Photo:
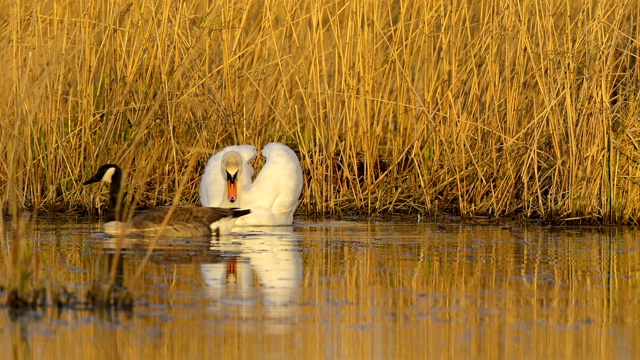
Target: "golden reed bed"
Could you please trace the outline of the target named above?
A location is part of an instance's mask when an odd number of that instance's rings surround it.
[[[198,203],[199,177],[210,153],[232,143],[250,143],[260,147],[271,141],[285,142],[298,152],[306,177],[299,214],[320,215],[415,213],[431,215],[445,212],[465,216],[503,216],[610,223],[636,223],[640,217],[640,126],[638,120],[638,20],[640,10],[635,1],[580,2],[527,0],[309,1],[56,1],[0,1],[0,151],[0,208],[84,212],[95,206],[94,192],[79,185],[99,163],[116,162],[136,171],[127,190],[142,207],[168,203],[178,197],[181,204]]]

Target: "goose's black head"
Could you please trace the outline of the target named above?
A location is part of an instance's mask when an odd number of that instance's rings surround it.
[[[121,176],[122,171],[121,171],[120,167],[114,164],[106,164],[101,166],[93,177],[83,183],[83,185],[87,185],[99,182],[103,182],[110,183],[115,182],[115,180],[119,180]]]
[[[120,192],[120,184],[122,177],[122,171],[119,166],[112,164],[105,164],[100,167],[95,175],[83,183],[83,185],[87,185],[102,182],[109,183],[109,204],[107,208],[106,219],[107,222],[112,221],[120,221],[119,201],[118,200],[121,195]]]

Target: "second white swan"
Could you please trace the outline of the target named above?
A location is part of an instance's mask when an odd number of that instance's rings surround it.
[[[267,160],[254,182],[252,178],[254,172],[249,163],[258,153],[253,145],[239,145],[229,146],[212,156],[208,162],[200,186],[200,194],[201,204],[206,207],[239,207],[251,209],[251,214],[236,219],[235,226],[270,225],[268,226],[289,225],[293,224],[293,217],[302,189],[303,182],[301,166],[297,155],[286,145],[274,142],[266,145],[262,150],[262,154]]]

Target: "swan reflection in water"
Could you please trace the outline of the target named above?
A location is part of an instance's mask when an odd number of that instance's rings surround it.
[[[258,315],[252,312],[260,308],[256,302],[261,301],[265,317],[284,320],[294,315],[295,304],[297,300],[302,277],[302,261],[299,249],[299,236],[290,225],[280,227],[260,227],[250,230],[246,228],[242,232],[242,236],[211,241],[211,249],[223,254],[225,260],[220,262],[200,265],[203,278],[207,286],[207,296],[214,300],[211,311],[227,311],[230,307],[239,306],[241,316]],[[278,327],[274,326],[271,330],[278,331]]]
[[[296,317],[297,302],[302,276],[302,259],[299,247],[300,233],[293,231],[293,226],[279,226],[277,227],[243,227],[230,236],[193,238],[160,238],[155,241],[154,250],[149,259],[150,262],[163,265],[198,264],[204,284],[204,296],[210,300],[209,312],[225,316],[260,319],[270,333],[289,332]],[[126,250],[119,254],[138,261],[146,255],[149,246],[155,239],[143,237],[129,237],[122,239],[104,236],[101,232],[95,236],[109,252],[113,252],[119,246]]]

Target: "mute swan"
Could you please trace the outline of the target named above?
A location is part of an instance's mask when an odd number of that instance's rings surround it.
[[[165,218],[171,209],[169,205],[145,211],[135,216],[128,222],[121,222],[117,216],[117,200],[120,190],[122,175],[122,170],[115,164],[105,164],[99,168],[95,175],[82,184],[86,185],[101,182],[110,183],[109,204],[107,211],[107,221],[104,225],[104,232],[112,236],[129,234],[146,235],[153,235],[160,230],[162,235],[175,237],[186,236],[224,235],[229,234],[237,218],[250,213],[250,210],[244,210],[233,208],[225,208],[185,206],[173,207],[173,211],[165,226],[161,227]]]
[[[237,220],[235,226],[268,225],[274,226],[281,225],[292,225],[293,217],[302,189],[302,172],[298,158],[288,146],[274,142],[266,145],[262,150],[262,154],[267,159],[256,179],[252,183],[253,170],[249,163],[257,154],[255,147],[248,145],[240,145],[230,146],[210,157],[200,184],[200,197],[202,205],[206,207],[213,206],[229,207],[233,206],[250,209],[252,213]]]

